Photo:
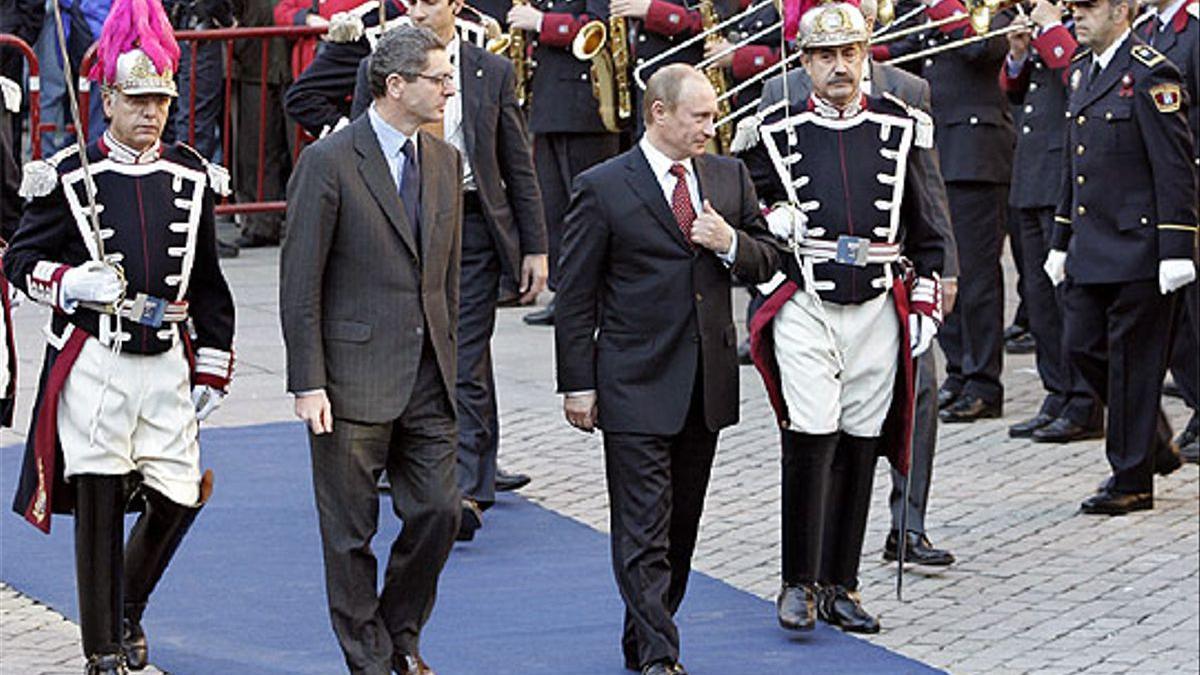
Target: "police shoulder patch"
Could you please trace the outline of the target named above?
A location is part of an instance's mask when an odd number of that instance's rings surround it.
[[[1149,45],[1142,44],[1131,47],[1131,55],[1138,61],[1147,67],[1151,68],[1166,60],[1166,57]]]
[[[1181,107],[1181,89],[1179,84],[1174,82],[1167,82],[1150,87],[1149,93],[1156,107],[1160,113],[1173,113],[1179,111]]]

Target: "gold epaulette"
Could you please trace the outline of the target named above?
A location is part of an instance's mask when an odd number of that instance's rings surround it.
[[[1147,67],[1152,68],[1165,60],[1166,57],[1149,45],[1142,44],[1131,47],[1131,55],[1138,61]]]
[[[1091,49],[1085,49],[1075,54],[1072,58],[1070,62],[1074,63],[1084,58],[1092,56],[1093,51],[1092,53]]]

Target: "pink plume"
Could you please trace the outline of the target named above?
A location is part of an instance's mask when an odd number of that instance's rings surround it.
[[[801,19],[808,11],[833,0],[785,0],[784,15],[784,31],[785,39],[790,40],[795,39],[798,32]],[[859,0],[836,0],[840,2],[858,7],[860,3]]]
[[[88,76],[92,81],[109,82],[115,81],[117,59],[123,53],[137,47],[144,51],[160,72],[168,68],[173,72],[177,71],[180,55],[180,49],[160,0],[114,0],[102,29],[96,52],[96,60]]]

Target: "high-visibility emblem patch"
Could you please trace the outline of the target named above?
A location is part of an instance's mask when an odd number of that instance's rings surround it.
[[[1173,113],[1179,111],[1181,106],[1181,93],[1180,86],[1176,83],[1163,83],[1150,88],[1149,92],[1154,102],[1157,109],[1162,113]]]

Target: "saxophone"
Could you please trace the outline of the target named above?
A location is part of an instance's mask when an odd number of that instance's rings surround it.
[[[490,53],[506,56],[513,65],[515,78],[514,88],[518,105],[525,106],[529,98],[529,87],[532,71],[527,55],[526,39],[523,30],[512,29],[508,32],[489,37],[486,48]],[[527,4],[529,0],[512,0],[513,6]],[[487,16],[481,12],[480,15]]]
[[[725,95],[730,86],[723,68],[714,64],[704,69],[704,71],[716,94],[718,103],[718,119],[727,119],[731,113],[731,106],[729,98]],[[700,14],[705,37],[705,46],[719,43],[724,40],[721,34],[715,28],[719,22],[714,5],[713,0],[701,0],[697,8]],[[712,143],[714,146],[713,151],[718,154],[724,154],[730,147],[732,140],[733,124],[726,123],[718,128]]]
[[[614,133],[620,132],[626,122],[632,115],[632,96],[630,88],[630,79],[627,22],[624,18],[610,18],[608,22],[597,20],[590,21],[581,28],[572,44],[572,53],[580,60],[589,61],[593,94],[598,102],[598,112],[605,130]]]
[[[616,90],[616,115],[621,125],[627,122],[632,116],[632,96],[630,78],[630,63],[628,21],[623,17],[611,17],[609,21],[609,31],[607,48],[612,60],[613,68],[614,85]]]

